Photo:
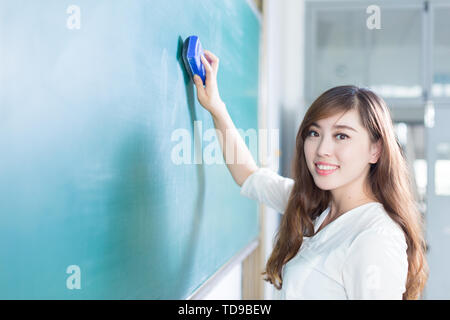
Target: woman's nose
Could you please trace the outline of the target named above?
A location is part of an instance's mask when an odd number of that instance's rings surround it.
[[[329,156],[333,154],[334,145],[331,139],[325,137],[320,140],[320,141],[317,148],[317,154],[320,156]]]

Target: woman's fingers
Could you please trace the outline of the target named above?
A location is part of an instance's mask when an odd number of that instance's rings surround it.
[[[218,62],[219,58],[210,51],[208,50],[204,50],[204,53],[214,61],[215,60],[217,60]]]
[[[203,64],[207,73],[210,72],[212,72],[212,67],[205,57],[202,54],[200,57]]]
[[[209,60],[210,64],[215,71],[217,71],[219,64],[219,58],[216,56],[211,52],[207,50],[204,50],[205,55],[208,60]]]
[[[216,74],[213,70],[211,66],[205,57],[202,54],[201,58],[201,62],[202,61],[205,67],[206,72],[205,83],[206,87],[209,88],[210,88],[211,84],[214,83]]]
[[[199,75],[194,75],[194,82],[197,89],[197,94],[199,101],[201,101],[205,98],[206,94],[206,90],[204,86],[203,87],[203,82]]]

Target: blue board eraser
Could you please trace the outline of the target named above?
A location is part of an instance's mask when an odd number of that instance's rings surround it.
[[[205,83],[206,73],[203,65],[200,58],[204,53],[198,36],[193,35],[188,37],[185,41],[183,45],[183,51],[182,55],[186,70],[187,70],[191,78],[196,74],[200,76],[204,85]]]

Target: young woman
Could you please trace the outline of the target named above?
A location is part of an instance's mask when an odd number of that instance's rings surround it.
[[[292,167],[293,179],[285,178],[266,168],[258,168],[248,149],[236,129],[219,94],[217,83],[219,60],[211,51],[205,51],[205,57],[201,58],[206,70],[205,87],[198,76],[194,78],[199,103],[211,113],[216,129],[221,131],[223,139],[220,143],[226,160],[228,146],[232,145],[245,161],[226,163],[236,183],[241,186],[241,194],[270,206],[283,214],[275,245],[264,272],[265,279],[281,291],[281,297],[285,299],[420,299],[429,273],[426,259],[423,218],[416,205],[410,180],[408,166],[394,132],[390,113],[384,101],[372,91],[354,86],[340,86],[328,90],[318,97],[307,110],[296,137],[296,150]]]

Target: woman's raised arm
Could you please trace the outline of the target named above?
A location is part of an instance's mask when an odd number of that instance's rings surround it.
[[[194,75],[194,82],[197,89],[197,97],[200,104],[211,113],[215,127],[220,133],[218,138],[223,154],[224,160],[233,178],[240,187],[249,176],[258,169],[258,167],[244,141],[237,130],[228,112],[225,104],[220,97],[217,82],[217,74],[219,66],[219,60],[214,54],[206,49],[201,59],[206,71],[205,86],[199,76]]]

